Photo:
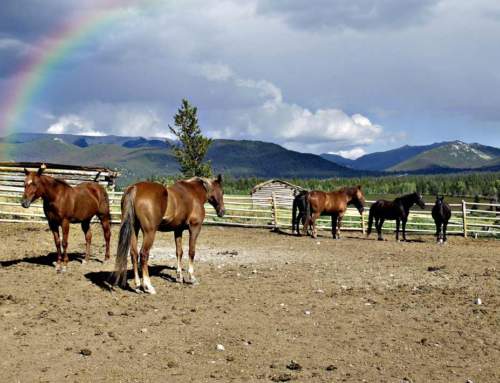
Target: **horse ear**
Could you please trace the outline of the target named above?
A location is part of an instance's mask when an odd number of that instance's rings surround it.
[[[362,189],[362,185],[357,185],[357,187],[360,191]]]
[[[25,167],[24,170],[24,174],[27,175],[30,173]]]
[[[37,172],[38,177],[39,176],[42,175],[42,174],[46,168],[46,166],[43,162]]]
[[[219,184],[222,184],[223,182],[223,178],[222,174],[218,174],[216,180]]]

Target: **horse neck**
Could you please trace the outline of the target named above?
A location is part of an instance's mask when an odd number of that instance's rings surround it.
[[[408,195],[400,198],[405,209],[408,210],[417,202],[414,200],[412,195]]]
[[[50,202],[55,200],[58,193],[58,189],[63,185],[59,183],[53,178],[48,176],[43,176],[43,174],[40,178],[40,183],[43,187],[40,194],[41,198],[45,201]]]

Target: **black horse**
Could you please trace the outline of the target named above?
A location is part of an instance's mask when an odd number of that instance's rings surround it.
[[[444,196],[438,197],[437,195],[435,204],[432,210],[432,216],[435,222],[436,228],[436,238],[439,243],[442,243],[447,241],[446,233],[448,222],[451,216],[451,211],[450,207],[444,200]]]
[[[307,215],[308,204],[307,199],[307,191],[302,191],[296,195],[293,201],[292,210],[292,234],[295,233],[299,236],[301,235],[299,225],[301,221],[304,226]]]
[[[402,225],[403,240],[406,240],[406,224],[409,214],[409,210],[414,204],[418,204],[423,209],[425,208],[425,204],[420,193],[414,192],[414,193],[402,196],[397,198],[393,201],[381,200],[377,200],[370,208],[367,235],[370,235],[374,217],[375,219],[375,224],[378,235],[378,240],[383,240],[382,233],[382,227],[385,220],[396,220],[396,240],[399,240],[399,231],[401,221]]]

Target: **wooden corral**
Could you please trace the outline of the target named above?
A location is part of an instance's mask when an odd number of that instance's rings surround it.
[[[284,204],[289,204],[288,199],[295,197],[299,193],[305,189],[301,187],[279,179],[271,179],[255,186],[250,193],[252,200],[255,204],[259,204],[263,199],[268,200],[274,197],[279,204],[282,200]]]
[[[91,167],[57,164],[45,163],[46,168],[44,174],[64,180],[73,186],[86,181],[93,181],[97,182],[103,186],[109,191],[114,191],[115,187],[115,181],[119,174],[118,172],[106,168],[96,167]],[[19,192],[24,190],[24,177],[25,179],[24,168],[35,172],[43,164],[38,162],[0,162],[0,192]]]

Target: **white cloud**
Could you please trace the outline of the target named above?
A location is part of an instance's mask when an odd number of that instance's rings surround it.
[[[92,122],[73,114],[68,115],[64,115],[58,118],[58,120],[54,123],[47,129],[47,133],[56,134],[74,134],[79,135],[98,136],[102,136],[106,134],[95,130]]]
[[[155,109],[155,106],[131,103],[93,103],[79,108],[75,113],[67,114],[60,116],[57,121],[51,124],[47,130],[47,133],[60,134],[64,133],[82,135],[109,135],[134,136],[172,138],[168,125]],[[98,130],[94,127],[99,127],[104,130]]]
[[[329,152],[329,154],[334,154],[339,155],[345,158],[354,160],[366,154],[366,152],[363,148],[359,147],[356,147],[349,150],[342,150],[335,152]]]
[[[360,114],[349,115],[337,108],[324,108],[313,111],[300,105],[284,101],[282,90],[270,81],[243,78],[234,73],[228,66],[219,64],[204,64],[200,66],[199,74],[210,81],[229,82],[233,87],[232,92],[241,91],[255,93],[258,97],[258,104],[238,112],[232,123],[236,125],[231,129],[227,127],[211,131],[214,136],[221,138],[248,138],[274,141],[294,150],[315,152],[331,150],[333,146],[340,149],[347,146],[371,144],[382,132],[382,127],[373,123],[366,117]]]

